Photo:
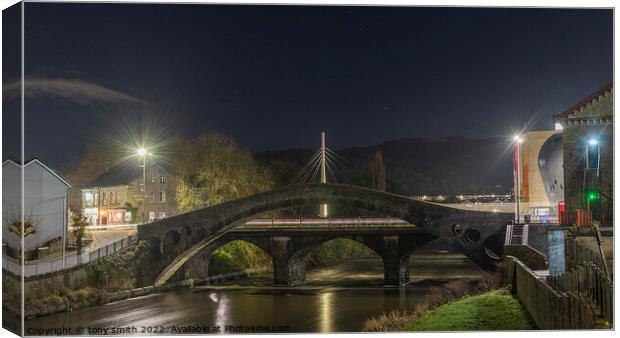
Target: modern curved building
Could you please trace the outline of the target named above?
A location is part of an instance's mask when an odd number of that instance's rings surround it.
[[[522,142],[519,147],[519,166],[520,216],[520,221],[532,222],[553,223],[558,222],[559,215],[564,198],[563,159],[563,147],[561,130],[530,131],[521,136]],[[517,189],[515,180],[515,191]]]

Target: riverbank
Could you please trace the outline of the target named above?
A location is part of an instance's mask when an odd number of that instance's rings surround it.
[[[405,331],[410,324],[418,321],[426,317],[429,312],[444,305],[469,296],[476,295],[498,288],[501,280],[500,274],[485,273],[480,279],[468,280],[455,280],[442,285],[434,285],[429,288],[427,296],[424,301],[409,307],[403,308],[368,319],[365,323],[362,331],[369,332],[400,332]]]
[[[228,281],[220,280],[203,286],[196,279],[193,286],[160,292],[149,287],[134,288],[132,292],[122,291],[116,293],[120,298],[112,302],[109,296],[107,304],[56,313],[27,320],[26,327],[39,328],[65,326],[75,328],[93,326],[103,327],[123,325],[138,326],[150,326],[154,325],[171,326],[183,324],[192,325],[269,325],[289,326],[292,332],[359,332],[368,318],[382,312],[389,313],[394,310],[412,308],[426,300],[433,289],[457,282],[468,284],[487,279],[483,271],[463,255],[452,251],[447,243],[437,242],[417,250],[410,260],[411,283],[404,287],[383,287],[383,264],[381,258],[367,258],[349,261],[327,267],[308,269],[304,285],[288,286],[273,285],[272,273],[265,273]]]
[[[502,288],[490,291],[474,296],[469,296],[429,311],[419,320],[406,326],[406,331],[479,331],[502,330],[531,330],[536,329],[531,317],[522,304],[506,289]]]

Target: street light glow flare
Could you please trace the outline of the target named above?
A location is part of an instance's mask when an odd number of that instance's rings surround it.
[[[514,141],[518,143],[522,143],[523,141],[523,140],[520,135],[514,135],[513,138]]]
[[[137,150],[137,154],[140,156],[145,156],[147,154],[147,150],[144,148],[140,148]]]
[[[598,145],[598,140],[593,138],[592,138],[588,140],[588,144],[592,146],[594,146]]]

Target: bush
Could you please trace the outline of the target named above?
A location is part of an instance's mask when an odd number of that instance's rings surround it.
[[[210,259],[209,266],[209,274],[214,275],[242,271],[248,269],[271,269],[272,265],[272,260],[264,251],[252,244],[242,241],[233,241],[221,247],[215,251]]]
[[[311,266],[329,266],[347,260],[365,257],[377,256],[373,251],[361,243],[351,240],[338,238],[324,243],[311,252],[308,257],[308,264]]]

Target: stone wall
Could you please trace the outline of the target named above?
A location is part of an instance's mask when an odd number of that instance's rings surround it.
[[[600,150],[600,181],[599,185],[601,196],[597,205],[592,205],[591,209],[599,208],[602,214],[604,226],[613,226],[613,203],[610,199],[613,195],[613,94],[611,90],[606,92],[572,112],[562,118],[564,141],[564,175],[565,197],[565,210],[570,215],[572,224],[576,222],[576,209],[587,209],[583,191],[585,162],[585,149],[589,139],[594,138],[598,139]]]

